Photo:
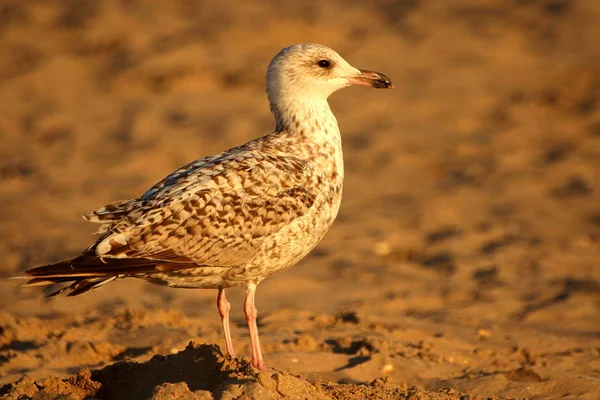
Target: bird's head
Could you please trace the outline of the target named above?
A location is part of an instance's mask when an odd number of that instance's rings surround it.
[[[281,100],[283,96],[306,99],[325,100],[334,92],[342,88],[353,85],[359,85],[377,88],[394,88],[391,80],[383,74],[372,71],[357,69],[344,60],[337,52],[325,46],[317,44],[297,44],[282,50],[271,60],[267,72],[267,91],[270,102],[275,105]]]

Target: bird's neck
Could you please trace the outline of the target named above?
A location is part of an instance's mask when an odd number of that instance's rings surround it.
[[[336,118],[333,114],[326,99],[317,100],[312,99],[301,101],[294,101],[293,105],[282,102],[278,102],[271,105],[271,109],[276,121],[276,132],[289,132],[315,140],[323,139],[327,140],[327,137],[339,136],[339,130]]]
[[[296,147],[296,152],[300,152],[298,155],[309,160],[317,166],[317,170],[321,171],[327,178],[331,185],[337,187],[337,196],[341,195],[341,188],[344,172],[341,135],[336,119],[332,112],[326,99],[319,101],[294,102],[294,107],[281,107],[281,102],[271,107],[277,123],[275,134],[287,141],[302,145]]]

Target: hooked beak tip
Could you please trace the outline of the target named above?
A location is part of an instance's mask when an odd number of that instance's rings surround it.
[[[360,69],[360,74],[352,76],[349,80],[350,84],[355,85],[369,86],[378,89],[394,89],[394,86],[390,78],[383,74],[378,72]]]

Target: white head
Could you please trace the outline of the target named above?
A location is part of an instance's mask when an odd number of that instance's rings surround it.
[[[385,75],[376,72],[358,69],[352,66],[333,50],[325,46],[317,44],[297,44],[282,50],[272,59],[267,71],[267,94],[272,107],[279,108],[287,105],[287,100],[295,101],[301,100],[325,100],[334,92],[342,88],[352,85],[360,85],[378,88],[393,88],[391,81]]]

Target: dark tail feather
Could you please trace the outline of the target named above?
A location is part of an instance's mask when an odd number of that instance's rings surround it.
[[[52,297],[60,294],[67,290],[71,291],[66,295],[69,297],[76,296],[92,290],[111,282],[119,277],[116,276],[106,278],[97,278],[83,279],[77,280],[70,285],[62,288],[48,295],[48,297]]]
[[[75,296],[97,288],[118,278],[123,277],[162,271],[169,269],[179,269],[193,267],[189,264],[171,263],[142,258],[122,259],[109,258],[101,259],[97,257],[84,254],[70,259],[63,260],[57,263],[33,268],[25,271],[31,278],[23,287],[73,282],[71,284],[51,293],[49,297],[69,291],[68,296]]]
[[[70,259],[63,260],[53,264],[32,268],[24,272],[36,278],[44,278],[48,279],[59,278],[93,277],[121,275],[127,275],[152,271],[160,261],[142,258],[130,258],[126,259],[108,258],[101,259],[95,256],[85,255],[81,255]]]

